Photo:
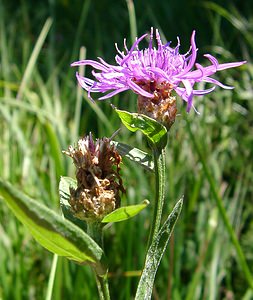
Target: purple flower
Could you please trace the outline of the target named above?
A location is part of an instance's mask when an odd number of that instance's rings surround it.
[[[153,99],[158,99],[166,97],[173,89],[187,104],[187,113],[193,106],[192,101],[194,96],[201,96],[209,93],[214,90],[216,85],[226,89],[232,89],[233,87],[227,86],[215,79],[210,77],[218,71],[239,66],[245,63],[246,61],[229,63],[219,64],[216,58],[209,54],[204,55],[212,64],[206,67],[196,63],[197,51],[195,40],[195,31],[193,31],[191,38],[191,46],[188,52],[184,54],[179,54],[180,42],[178,37],[178,45],[174,48],[170,47],[170,43],[162,44],[159,32],[156,29],[156,35],[157,47],[153,47],[153,28],[151,28],[149,46],[143,50],[139,50],[139,43],[149,34],[145,34],[136,40],[129,51],[126,45],[126,40],[124,40],[124,51],[120,51],[116,43],[116,48],[118,53],[115,58],[117,65],[111,65],[105,62],[102,58],[98,58],[99,61],[88,60],[84,60],[72,63],[72,66],[89,65],[100,72],[92,71],[92,75],[97,79],[93,80],[76,74],[79,83],[88,93],[89,98],[91,98],[90,93],[97,92],[103,93],[110,92],[98,99],[103,100],[130,89],[137,94],[146,98]],[[194,88],[196,82],[205,82],[213,84],[213,87],[201,90]]]

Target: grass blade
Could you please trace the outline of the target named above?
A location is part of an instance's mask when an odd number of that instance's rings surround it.
[[[45,40],[51,27],[52,23],[52,19],[48,18],[44,25],[37,41],[34,48],[29,60],[20,85],[17,95],[17,99],[21,98],[26,87],[30,79],[35,66],[36,62]]]

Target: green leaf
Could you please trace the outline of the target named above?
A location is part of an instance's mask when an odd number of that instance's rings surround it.
[[[141,114],[135,113],[130,113],[126,111],[115,109],[116,112],[120,118],[122,122],[130,131],[135,132],[138,130],[141,130],[143,134],[147,137],[149,141],[159,149],[161,149],[165,147],[167,143],[167,130],[162,124],[151,118]]]
[[[117,222],[124,221],[129,219],[133,217],[139,213],[150,204],[148,200],[144,200],[142,204],[134,205],[123,207],[121,207],[117,209],[111,213],[107,215],[103,218],[102,223]]]
[[[148,154],[144,152],[137,148],[134,148],[126,144],[113,141],[112,142],[116,147],[121,156],[124,156],[140,165],[146,169],[150,171],[154,172],[154,163],[151,155]]]
[[[70,195],[70,187],[74,188],[75,190],[77,187],[77,181],[71,177],[67,177],[61,176],[60,182],[59,184],[60,204],[62,212],[65,218],[72,222],[83,230],[86,230],[86,223],[83,221],[75,217],[72,212],[71,207],[69,203]]]
[[[180,214],[182,207],[183,203],[183,199],[180,199],[175,206],[173,210],[159,231],[156,238],[153,241],[150,246],[147,253],[144,267],[138,286],[136,295],[134,300],[140,300],[144,299],[146,300],[151,299],[152,292],[156,273],[161,260],[164,253],[168,244],[169,240],[175,224]]]
[[[103,251],[86,233],[72,223],[48,208],[44,205],[32,199],[13,186],[9,183],[5,182],[0,179],[0,194],[17,218],[25,225],[36,240],[44,247],[48,250],[60,256],[63,256],[76,262],[81,263],[87,262],[88,263],[95,263],[95,267],[100,274],[106,273],[101,264],[101,262],[105,259]]]

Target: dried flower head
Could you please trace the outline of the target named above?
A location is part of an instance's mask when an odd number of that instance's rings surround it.
[[[72,158],[76,167],[77,189],[70,189],[70,198],[69,202],[71,206],[72,210],[76,217],[90,221],[95,220],[101,220],[106,215],[120,206],[120,191],[124,192],[121,178],[119,173],[120,169],[121,157],[115,148],[115,146],[110,144],[110,139],[106,138],[100,139],[93,141],[91,133],[90,135],[79,140],[76,148],[69,146],[68,151],[62,151]]]
[[[91,99],[90,93],[95,92],[108,93],[98,99],[103,100],[111,97],[119,93],[130,89],[139,95],[139,111],[146,113],[145,105],[147,107],[148,115],[163,115],[164,111],[169,110],[166,118],[170,117],[172,124],[176,113],[175,99],[171,93],[174,90],[183,100],[187,102],[187,113],[193,106],[193,96],[199,96],[204,95],[213,91],[216,85],[226,89],[230,89],[234,87],[224,85],[216,79],[210,77],[218,71],[239,66],[245,63],[245,61],[229,63],[219,64],[216,58],[209,54],[204,55],[212,64],[206,67],[196,63],[197,51],[195,40],[195,31],[193,31],[191,38],[191,46],[188,52],[184,54],[180,54],[179,50],[180,46],[180,42],[178,37],[178,45],[174,48],[170,47],[170,43],[163,44],[160,37],[158,30],[156,30],[156,35],[157,47],[153,47],[153,28],[151,28],[149,47],[142,50],[139,49],[139,43],[148,35],[145,34],[136,40],[129,51],[126,45],[126,40],[124,40],[124,51],[120,51],[116,43],[116,48],[118,53],[115,58],[117,65],[111,65],[105,62],[102,58],[98,58],[99,61],[85,60],[74,62],[71,66],[90,65],[95,69],[92,73],[96,80],[81,76],[77,72],[76,76],[81,86],[88,91],[88,95]],[[204,82],[213,84],[213,87],[200,90],[195,88],[195,83]]]

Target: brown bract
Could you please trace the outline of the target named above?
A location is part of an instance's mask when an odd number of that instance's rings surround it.
[[[73,212],[76,217],[89,221],[101,220],[104,216],[111,212],[120,206],[120,191],[124,192],[122,181],[119,173],[120,169],[121,157],[108,138],[98,139],[94,142],[90,133],[90,135],[79,140],[76,148],[70,146],[68,150],[63,152],[71,157],[76,167],[77,189],[70,188],[70,198],[69,202]]]
[[[176,99],[171,93],[173,86],[165,82],[157,83],[153,81],[147,83],[141,82],[135,82],[148,92],[153,94],[155,96],[152,98],[148,98],[141,95],[138,96],[138,112],[142,114],[146,115],[154,119],[164,125],[169,130],[175,120],[177,111],[176,104]]]

